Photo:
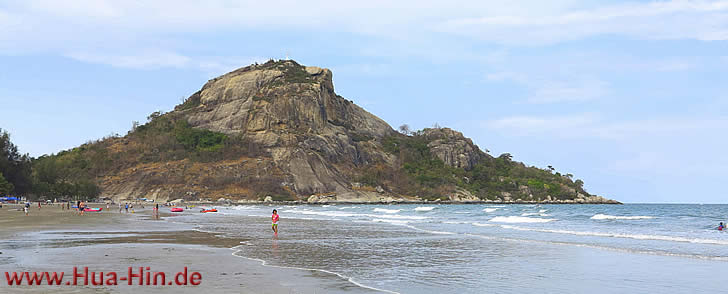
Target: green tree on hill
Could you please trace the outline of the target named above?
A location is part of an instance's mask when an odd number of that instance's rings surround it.
[[[9,194],[14,188],[14,185],[6,180],[2,174],[1,172],[0,175],[0,195],[5,195]]]
[[[21,154],[18,150],[17,146],[10,141],[10,134],[6,131],[0,129],[0,172],[6,181],[13,185],[9,193],[18,194],[24,194],[30,192],[31,188],[31,162],[30,157],[26,154]]]

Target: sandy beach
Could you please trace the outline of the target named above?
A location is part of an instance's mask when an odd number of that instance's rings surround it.
[[[78,267],[80,272],[85,267],[94,272],[115,272],[126,275],[129,268],[148,267],[148,272],[164,272],[171,281],[173,274],[188,268],[188,272],[200,272],[200,285],[173,286],[129,286],[126,281],[119,281],[119,285],[83,286],[64,285],[58,286],[9,286],[5,276],[0,286],[0,293],[123,293],[196,293],[202,291],[213,293],[365,293],[374,291],[357,285],[336,275],[324,272],[265,266],[260,261],[234,256],[234,247],[247,241],[198,231],[192,228],[157,220],[151,216],[151,206],[132,213],[120,213],[113,207],[108,211],[77,216],[74,211],[61,210],[60,206],[31,207],[30,216],[25,216],[20,205],[4,205],[0,212],[0,274],[7,272],[65,272],[65,281],[72,280],[73,268]],[[162,214],[161,219],[175,216]]]

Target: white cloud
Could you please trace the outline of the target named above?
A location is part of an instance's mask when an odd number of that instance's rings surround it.
[[[550,82],[540,86],[531,93],[531,97],[527,99],[527,103],[540,104],[566,102],[581,102],[593,100],[605,96],[608,92],[607,83],[599,80],[594,80],[585,79],[568,82]]]
[[[570,138],[580,138],[603,139],[618,141],[623,140],[628,141],[633,140],[680,139],[679,136],[690,136],[697,133],[704,134],[713,134],[728,133],[728,117],[669,117],[612,122],[594,114],[581,114],[577,115],[549,116],[513,116],[482,122],[482,126],[491,130],[519,136],[536,136]]]
[[[587,9],[563,11],[559,13],[539,16],[528,16],[519,14],[478,17],[457,18],[442,23],[439,28],[443,32],[454,33],[479,38],[483,40],[507,44],[546,44],[579,39],[592,36],[605,35],[618,35],[646,39],[679,39],[710,40],[728,40],[728,1],[694,1],[674,0],[668,1],[641,3],[618,4]]]
[[[134,68],[173,67],[205,63],[186,50],[185,34],[204,34],[212,32],[233,37],[240,32],[264,31],[308,34],[326,32],[372,37],[378,40],[360,47],[356,54],[371,56],[414,56],[434,63],[465,59],[488,64],[503,63],[507,50],[497,46],[490,51],[475,48],[473,44],[479,40],[502,44],[544,44],[608,34],[647,39],[679,39],[722,40],[728,38],[728,3],[724,1],[674,1],[628,4],[600,4],[588,6],[583,1],[569,0],[538,1],[526,0],[504,2],[486,1],[460,1],[456,6],[447,1],[337,1],[333,0],[291,1],[240,1],[212,0],[204,2],[163,0],[153,1],[80,0],[76,1],[28,0],[7,0],[0,7],[0,54],[52,53],[57,55],[83,57],[76,59]],[[572,85],[558,85],[559,79],[548,82],[551,92],[586,91]],[[666,71],[687,68],[686,64],[675,63],[663,66]],[[124,58],[127,52],[140,52],[141,60],[137,61]],[[157,54],[161,58],[158,62],[143,59]],[[146,53],[151,43],[159,52]],[[114,57],[107,52],[125,52]],[[219,67],[209,62],[207,67]]]
[[[543,76],[536,74],[530,74],[507,71],[502,71],[486,74],[486,80],[490,82],[514,82],[522,86],[528,90],[528,96],[523,102],[531,104],[544,104],[570,102],[584,102],[594,100],[608,95],[609,91],[608,83],[595,78],[581,77],[577,73],[563,77],[553,76]]]
[[[191,57],[172,52],[168,52],[156,50],[148,50],[140,52],[136,52],[129,54],[101,54],[85,52],[73,52],[65,56],[83,62],[109,65],[115,67],[147,70],[163,68],[190,68],[199,70],[206,73],[210,76],[217,76],[231,71],[245,65],[251,64],[255,62],[265,62],[268,58],[258,57],[207,57],[203,56],[197,57]]]
[[[134,54],[122,54],[118,55],[81,52],[71,53],[66,56],[81,61],[90,63],[105,64],[121,68],[148,69],[154,69],[164,67],[170,67],[181,68],[187,66],[190,61],[189,57],[177,54],[172,52],[153,51],[151,52],[141,52]]]

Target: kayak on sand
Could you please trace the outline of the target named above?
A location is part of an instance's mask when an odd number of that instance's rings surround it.
[[[213,212],[217,212],[217,209],[203,209],[199,212],[204,213]]]
[[[184,210],[183,208],[175,207],[176,208],[171,208],[171,212],[183,212]]]

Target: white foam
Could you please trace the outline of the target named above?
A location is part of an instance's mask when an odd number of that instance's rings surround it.
[[[520,215],[523,216],[537,216],[546,217],[551,216],[551,215],[543,213],[524,213]]]
[[[518,216],[500,216],[490,219],[489,221],[493,222],[510,223],[544,223],[553,221],[556,219],[540,218],[534,218]]]
[[[378,208],[374,208],[373,212],[381,212],[393,214],[393,213],[397,213],[401,211],[401,209],[388,209]]]
[[[475,222],[473,222],[472,225],[482,227],[491,227],[496,225],[491,224],[487,224]]]
[[[370,218],[380,218],[399,219],[418,220],[422,220],[427,219],[430,217],[420,216],[412,216],[389,214],[365,214],[353,213],[341,211],[320,211],[298,210],[287,210],[281,212],[285,213],[289,213],[309,215],[315,215],[329,217],[336,217],[345,218],[349,217]]]
[[[652,219],[655,217],[649,216],[617,216],[601,214],[597,214],[593,216],[592,215],[591,219],[598,220],[608,220],[606,219],[613,220],[635,220],[648,219]]]
[[[413,210],[415,211],[431,211],[436,207],[418,207]]]
[[[407,224],[411,221],[407,220],[403,220],[389,219],[373,218],[375,219],[371,219],[371,221],[376,222],[383,222],[393,224],[402,225]]]
[[[672,236],[656,235],[634,234],[611,233],[607,232],[569,231],[571,230],[553,230],[545,229],[529,228],[506,225],[502,225],[503,228],[524,231],[531,231],[553,233],[566,234],[582,236],[607,237],[635,239],[640,240],[648,240],[665,241],[689,243],[720,245],[728,245],[728,240],[703,239],[699,238],[691,238]]]
[[[264,266],[280,268],[294,269],[312,271],[323,272],[329,274],[335,275],[359,287],[376,291],[395,294],[401,294],[398,292],[392,291],[373,287],[365,285],[355,281],[352,277],[349,277],[339,273],[331,271],[320,269],[308,268],[296,267],[273,265],[269,265],[268,262],[262,259],[253,258],[235,254],[243,251],[238,248],[243,245],[240,245],[230,248],[235,251],[232,255],[234,256],[243,258],[260,262]]]
[[[497,208],[484,208],[483,211],[487,213],[490,213],[495,211],[499,209]]]
[[[469,222],[465,222],[451,221],[443,221],[444,224],[469,224]]]
[[[347,207],[342,207],[338,208],[339,210],[348,209],[352,209],[357,208],[353,206],[349,206]]]
[[[546,209],[543,209],[539,210],[539,213],[544,213],[548,210]]]

